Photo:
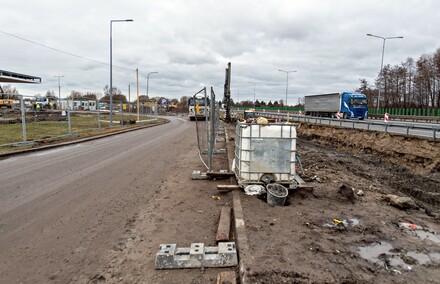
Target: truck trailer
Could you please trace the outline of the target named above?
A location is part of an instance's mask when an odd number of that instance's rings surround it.
[[[335,93],[305,96],[305,115],[325,117],[337,117],[339,112],[340,117],[346,119],[354,118],[361,119],[367,118],[368,114],[368,105],[366,95],[355,92],[344,92],[340,93]]]

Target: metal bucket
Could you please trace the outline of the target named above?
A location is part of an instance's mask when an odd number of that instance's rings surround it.
[[[272,206],[284,206],[286,200],[288,195],[288,189],[280,184],[273,183],[267,185],[267,203]]]

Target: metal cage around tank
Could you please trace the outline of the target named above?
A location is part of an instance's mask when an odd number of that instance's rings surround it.
[[[291,124],[267,124],[269,125],[254,124],[238,123],[236,127],[235,150],[233,168],[238,181],[239,185],[243,187],[250,184],[262,184],[274,182],[289,185],[290,188],[296,183],[294,179],[295,175],[296,147],[296,137],[297,137],[295,125]]]

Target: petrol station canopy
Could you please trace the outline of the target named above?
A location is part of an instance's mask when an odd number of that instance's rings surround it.
[[[3,70],[0,70],[0,83],[28,83],[37,84],[41,83],[41,78],[39,77],[22,74],[17,73]]]

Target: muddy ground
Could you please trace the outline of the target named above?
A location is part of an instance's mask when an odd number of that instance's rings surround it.
[[[440,233],[439,204],[440,184],[438,164],[440,152],[440,143],[404,137],[395,137],[385,134],[308,125],[299,125],[297,146],[304,171],[303,178],[314,187],[313,192],[305,190],[291,190],[285,207],[269,207],[263,197],[258,198],[241,194],[249,245],[253,255],[248,272],[250,283],[440,283],[440,237],[432,232]],[[404,210],[391,206],[383,197],[388,194],[412,197],[416,204],[413,208]],[[417,231],[399,228],[399,224],[407,222],[419,225],[424,229]],[[343,226],[339,221],[345,221]]]

